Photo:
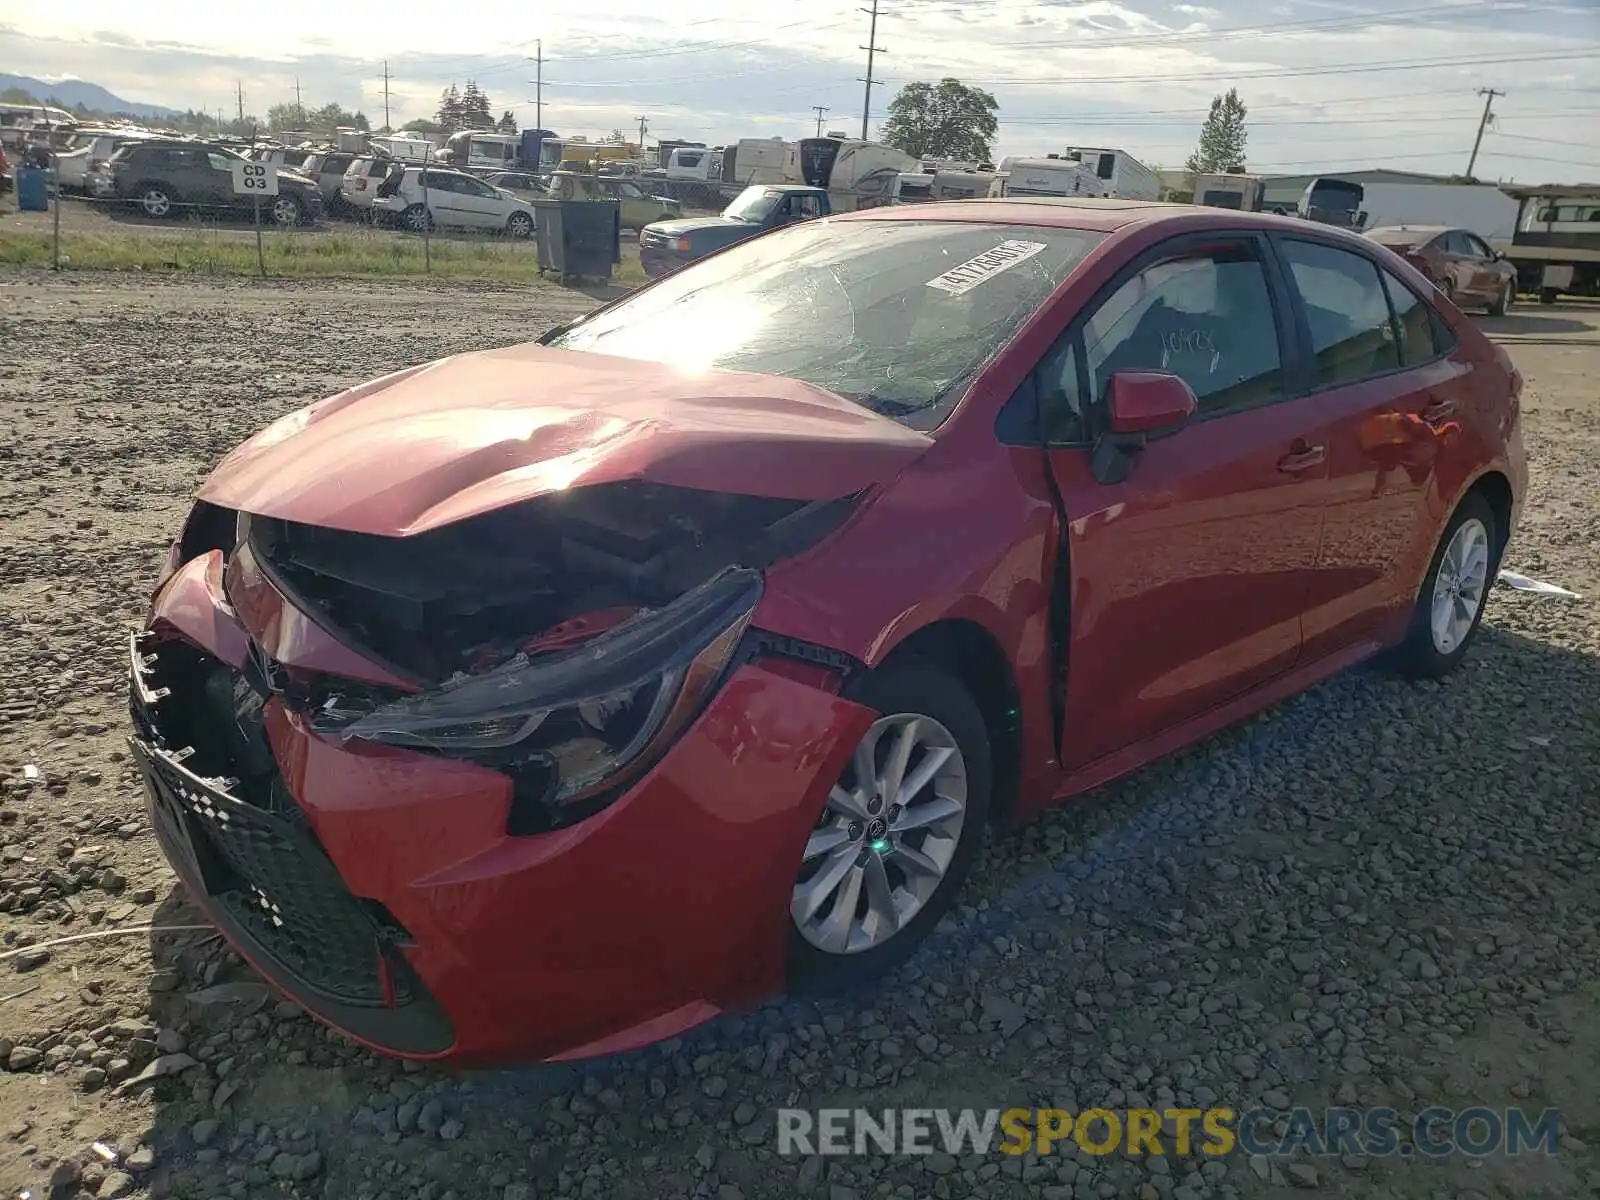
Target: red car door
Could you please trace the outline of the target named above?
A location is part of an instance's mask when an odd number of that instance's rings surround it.
[[[1328,434],[1330,476],[1321,545],[1304,624],[1305,656],[1310,661],[1355,645],[1389,639],[1394,619],[1404,619],[1433,547],[1424,508],[1437,496],[1436,459],[1461,429],[1455,419],[1467,404],[1467,366],[1450,361],[1448,331],[1418,294],[1363,253],[1307,238],[1281,237],[1276,242],[1285,273],[1298,298],[1299,336]]]
[[[1301,651],[1301,618],[1317,553],[1327,471],[1326,446],[1316,401],[1294,398],[1285,367],[1292,323],[1281,281],[1264,238],[1243,233],[1172,238],[1133,262],[1075,318],[1035,374],[1050,466],[1066,518],[1071,591],[1065,717],[1063,767],[1071,770],[1178,725],[1290,669]],[[1094,438],[1109,377],[1116,371],[1140,368],[1177,373],[1196,394],[1200,410],[1183,429],[1148,443],[1119,482],[1096,479]]]

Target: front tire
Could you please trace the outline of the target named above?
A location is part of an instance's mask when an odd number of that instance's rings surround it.
[[[270,210],[271,217],[276,224],[282,227],[293,227],[300,223],[303,211],[299,200],[291,195],[283,194],[273,198]]]
[[[423,204],[414,204],[407,208],[401,215],[401,223],[403,227],[415,233],[424,233],[432,230],[434,226],[431,215]]]
[[[171,192],[163,185],[146,185],[140,191],[138,203],[140,208],[146,216],[157,219],[164,219],[174,215],[176,203]]]
[[[1489,315],[1497,317],[1505,315],[1514,303],[1515,291],[1515,282],[1507,281],[1495,299],[1488,306]]]
[[[1416,601],[1410,629],[1395,655],[1395,665],[1402,674],[1415,679],[1440,678],[1457,668],[1476,636],[1499,563],[1498,523],[1488,501],[1474,492],[1463,500],[1445,528]]]
[[[510,215],[507,224],[507,232],[513,239],[525,239],[532,235],[534,228],[534,220],[525,213],[517,212]]]
[[[960,682],[930,663],[910,660],[869,673],[848,693],[850,698],[880,714],[858,745],[850,763],[832,789],[803,852],[791,898],[789,976],[797,991],[826,991],[854,986],[908,959],[953,902],[982,841],[987,823],[992,781],[991,750],[984,721],[974,700]]]

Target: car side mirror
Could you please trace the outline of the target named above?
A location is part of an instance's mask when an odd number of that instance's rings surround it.
[[[1368,219],[1368,213],[1365,211],[1357,211],[1355,218],[1355,224],[1357,228],[1364,228]]]
[[[1107,391],[1110,431],[1119,435],[1146,434],[1172,429],[1186,422],[1197,410],[1197,400],[1191,388],[1180,376],[1165,372],[1129,370],[1114,373],[1109,380]]]
[[[1193,416],[1198,406],[1193,391],[1181,377],[1166,372],[1131,370],[1113,373],[1107,385],[1108,429],[1097,438],[1092,449],[1091,471],[1097,482],[1110,485],[1123,482],[1131,471],[1134,461],[1150,439],[1175,432]]]

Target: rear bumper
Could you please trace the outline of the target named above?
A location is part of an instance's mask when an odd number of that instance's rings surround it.
[[[756,661],[738,668],[695,723],[636,786],[586,821],[548,833],[514,836],[506,832],[514,781],[474,763],[318,735],[276,695],[260,707],[260,732],[270,750],[272,786],[249,789],[205,774],[232,774],[213,740],[180,760],[183,744],[197,740],[207,696],[236,694],[255,649],[216,585],[221,569],[200,559],[178,568],[155,599],[151,632],[136,646],[132,674],[133,746],[161,847],[197,901],[255,969],[321,1019],[387,1054],[475,1063],[613,1053],[674,1035],[726,1009],[756,1001],[782,986],[795,867],[817,812],[872,714]],[[198,670],[225,682],[208,690]]]

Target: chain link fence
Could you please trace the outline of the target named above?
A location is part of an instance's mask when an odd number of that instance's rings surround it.
[[[537,283],[541,278],[535,236],[525,227],[476,230],[455,228],[444,218],[415,229],[393,216],[355,208],[324,192],[314,199],[285,190],[277,196],[236,196],[214,187],[208,192],[186,192],[177,188],[132,188],[129,195],[112,193],[103,179],[55,179],[55,170],[47,172],[43,197],[21,164],[13,164],[17,185],[0,196],[0,265],[287,278],[375,276],[477,279],[510,283]],[[626,286],[642,282],[635,237],[623,234],[623,262],[614,270],[613,283]],[[41,211],[27,211],[29,194],[42,202]],[[431,198],[435,212],[443,206]]]

